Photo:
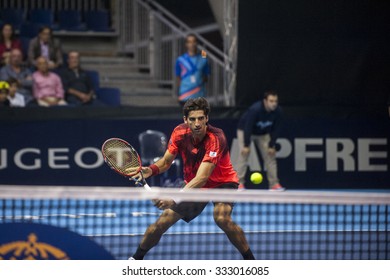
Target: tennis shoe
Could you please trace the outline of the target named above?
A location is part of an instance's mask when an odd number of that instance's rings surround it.
[[[245,185],[243,184],[239,184],[238,189],[238,191],[242,191],[246,190]]]
[[[269,188],[269,191],[278,191],[280,192],[285,191],[285,188],[283,187],[278,183]]]

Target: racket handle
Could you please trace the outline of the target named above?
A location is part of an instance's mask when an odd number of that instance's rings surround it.
[[[143,186],[146,190],[151,191],[152,189],[145,181],[145,184]]]
[[[144,187],[145,189],[149,191],[152,190],[151,188],[144,179],[142,181],[138,181],[135,179],[131,177],[130,176],[129,180],[135,182],[136,185]]]

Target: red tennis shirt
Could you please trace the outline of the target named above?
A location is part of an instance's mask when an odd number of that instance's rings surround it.
[[[221,129],[208,125],[206,134],[202,141],[196,144],[194,142],[190,128],[185,124],[178,125],[172,133],[168,146],[168,150],[170,153],[175,155],[180,154],[183,160],[184,179],[187,183],[195,177],[199,167],[202,162],[209,162],[214,163],[215,167],[207,182],[203,188],[215,188],[223,184],[230,183],[238,183],[238,177],[231,163],[228,145],[225,135]]]

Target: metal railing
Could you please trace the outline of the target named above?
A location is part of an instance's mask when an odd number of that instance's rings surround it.
[[[122,52],[129,53],[133,53],[137,65],[141,68],[147,68],[154,79],[162,84],[171,86],[172,90],[172,96],[177,99],[177,90],[175,82],[174,72],[175,62],[178,56],[185,52],[184,45],[185,37],[190,33],[197,35],[199,48],[206,51],[211,70],[211,74],[206,85],[207,97],[212,105],[229,106],[234,106],[234,91],[232,95],[232,84],[229,78],[234,77],[228,72],[236,70],[232,66],[232,61],[227,59],[225,53],[206,40],[196,29],[192,29],[155,1],[149,0],[121,0],[119,4],[119,10],[120,22],[119,29],[120,37],[119,48]]]

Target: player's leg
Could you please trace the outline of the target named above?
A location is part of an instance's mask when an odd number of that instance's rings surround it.
[[[143,259],[147,252],[158,243],[164,233],[174,224],[183,217],[179,214],[170,209],[166,209],[160,216],[155,223],[149,226],[145,232],[142,240],[136,252],[132,257],[135,259]]]
[[[265,168],[267,172],[267,177],[269,184],[270,189],[274,186],[279,184],[279,180],[277,174],[277,165],[276,156],[274,155],[270,155],[268,151],[269,147],[269,143],[271,139],[269,134],[267,134],[260,136],[256,137],[256,144],[257,144],[259,148],[264,162]]]
[[[245,155],[245,156],[241,154],[241,151],[244,146],[244,131],[242,130],[237,130],[237,137],[239,149],[239,151],[236,166],[236,171],[239,178],[239,183],[245,185],[245,177],[247,169],[249,155]]]
[[[215,222],[225,233],[230,241],[237,249],[242,255],[244,259],[255,259],[250,249],[249,245],[247,241],[244,233],[240,226],[237,225],[232,219],[231,215],[233,207],[232,204],[226,203],[216,202],[214,205],[214,211],[213,213]]]

